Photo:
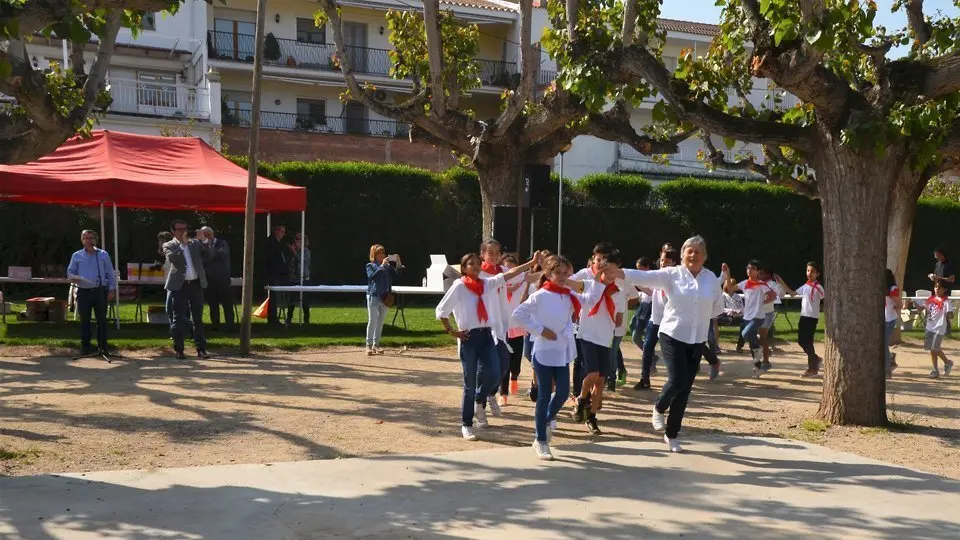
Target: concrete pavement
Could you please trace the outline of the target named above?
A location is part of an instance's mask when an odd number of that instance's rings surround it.
[[[564,539],[685,537],[690,538],[960,538],[960,482],[798,442],[773,439],[707,436],[688,441],[686,454],[668,455],[662,442],[650,440],[588,444],[556,448],[557,462],[539,462],[529,447],[440,454],[388,456],[374,458],[0,478],[0,538],[12,540],[77,539],[278,539],[363,538],[380,539],[429,538]]]

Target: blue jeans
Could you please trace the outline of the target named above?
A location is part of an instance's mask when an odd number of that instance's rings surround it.
[[[659,325],[651,323],[647,324],[644,340],[644,344],[642,358],[642,366],[641,379],[649,379],[651,369],[654,363],[656,347],[659,339]]]
[[[529,334],[524,334],[523,341],[523,352],[524,356],[528,361],[532,362],[532,342]]]
[[[373,295],[374,296],[367,295],[368,322],[366,330],[366,347],[370,347],[379,346],[383,328],[389,309],[383,302],[380,297]]]
[[[535,412],[536,441],[547,442],[547,427],[550,421],[554,420],[562,408],[569,395],[570,377],[569,367],[565,365],[561,367],[555,366],[545,366],[541,364],[534,357],[533,366],[539,385],[543,390],[538,393]],[[549,390],[555,382],[557,391],[552,395]]]
[[[896,318],[895,320],[885,323],[884,332],[885,369],[889,371],[892,361],[890,346],[891,338],[897,322]]]
[[[753,320],[746,321],[741,334],[749,344],[751,351],[754,351],[760,348],[759,331],[765,320],[764,318],[751,319]]]
[[[644,336],[650,319],[652,307],[652,302],[642,302],[637,307],[630,326],[631,334],[631,340],[639,349],[643,350]]]
[[[500,361],[498,352],[493,340],[493,336],[489,328],[481,328],[468,331],[466,340],[461,340],[459,350],[464,380],[464,390],[462,404],[462,420],[463,426],[471,427],[473,423],[474,411],[474,403],[479,402],[485,403],[487,397],[493,393],[499,384],[500,370]]]

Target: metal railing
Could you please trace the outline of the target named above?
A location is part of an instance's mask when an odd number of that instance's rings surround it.
[[[672,154],[668,154],[664,157],[671,163],[682,163],[686,164],[695,163],[701,163],[698,157],[700,147],[680,146],[678,153]],[[620,157],[624,160],[649,162],[656,163],[660,156],[655,157],[641,153],[631,146],[624,143],[620,143]],[[744,154],[744,151],[736,149],[731,150],[718,148],[722,151],[727,161],[735,161],[737,158],[737,154]],[[757,162],[764,163],[763,155],[757,152],[754,157]]]
[[[290,113],[267,111],[261,111],[260,118],[261,128],[319,133],[348,134],[390,138],[408,137],[409,132],[409,124],[388,120],[341,117],[320,117]],[[222,120],[224,125],[249,126],[251,117],[251,111],[247,110],[225,113]]]
[[[206,119],[210,117],[210,103],[209,90],[206,88],[186,85],[180,82],[169,84],[112,78],[108,78],[112,102],[108,110],[113,113],[130,114],[183,118],[201,118]]]
[[[504,87],[513,86],[512,82],[518,71],[516,64],[506,62],[497,60],[481,59],[477,59],[479,70],[479,76],[483,85],[488,86]]]

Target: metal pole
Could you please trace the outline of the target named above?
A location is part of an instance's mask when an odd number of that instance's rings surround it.
[[[303,288],[305,281],[304,277],[305,275],[305,259],[304,255],[306,248],[306,243],[307,241],[305,231],[305,210],[301,212],[301,226],[300,230],[301,238],[300,282],[300,287]],[[304,305],[303,301],[304,293],[301,289],[300,294],[300,323],[303,324],[304,318]]]
[[[252,101],[250,127],[248,174],[245,214],[242,286],[242,305],[240,343],[240,353],[246,355],[250,353],[252,312],[254,260],[256,205],[256,191],[258,164],[259,138],[263,55],[266,0],[258,0],[256,20],[254,60],[252,83]]]
[[[99,246],[101,249],[105,248],[107,240],[105,234],[105,220],[104,203],[100,202],[100,229]]]
[[[530,212],[530,241],[529,258],[532,258],[534,250],[534,211],[531,205]]]
[[[119,331],[120,325],[120,296],[119,291],[119,262],[118,239],[118,215],[116,201],[113,204],[113,234],[115,275],[117,284],[115,292],[116,327]]]
[[[269,211],[266,217],[266,236],[269,237],[272,235],[271,221],[272,215]]]
[[[563,201],[562,196],[563,198],[564,162],[564,152],[560,152],[560,177],[558,185],[558,211],[557,234],[557,256],[561,255],[562,227]]]

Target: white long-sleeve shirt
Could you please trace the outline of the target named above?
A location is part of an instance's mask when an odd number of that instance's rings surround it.
[[[442,298],[435,310],[437,319],[447,318],[452,314],[456,321],[459,330],[467,331],[488,326],[493,330],[494,338],[498,343],[502,338],[498,330],[504,327],[502,320],[502,312],[499,306],[499,294],[498,289],[504,286],[505,282],[501,273],[493,277],[479,278],[485,283],[482,296],[488,318],[484,323],[479,320],[477,309],[479,301],[478,296],[471,292],[461,280],[455,281]]]
[[[590,311],[597,303],[602,301],[603,292],[606,288],[606,284],[591,279],[583,280],[585,293],[593,300],[582,304],[579,320],[579,329],[578,338],[605,347],[611,347],[616,328],[615,321],[610,317],[605,304],[601,304],[597,313],[592,316],[588,315]],[[616,298],[614,293],[614,302]]]
[[[659,331],[679,341],[689,344],[706,343],[711,319],[723,313],[723,298],[719,278],[711,271],[703,267],[696,277],[684,266],[676,266],[654,271],[624,270],[627,280],[637,285],[661,289],[665,292],[667,299]]]
[[[554,293],[544,289],[539,289],[531,294],[513,313],[512,321],[529,331],[532,344],[532,354],[541,365],[559,367],[565,366],[576,357],[574,326],[572,319],[574,307],[569,295]],[[584,294],[573,292],[582,305],[596,303],[603,290],[591,287],[586,289]],[[541,337],[545,327],[556,333],[557,340],[549,340]]]
[[[504,280],[503,284],[497,287],[497,298],[495,303],[486,305],[488,313],[492,306],[499,311],[498,320],[500,324],[497,326],[492,326],[499,341],[505,341],[509,330],[510,318],[512,309],[508,300],[506,283]],[[522,274],[513,278],[509,283],[516,284],[525,279],[525,275]],[[479,274],[479,278],[489,278],[494,277],[494,274],[490,274],[482,270]],[[499,265],[499,270],[506,271],[505,267]]]

